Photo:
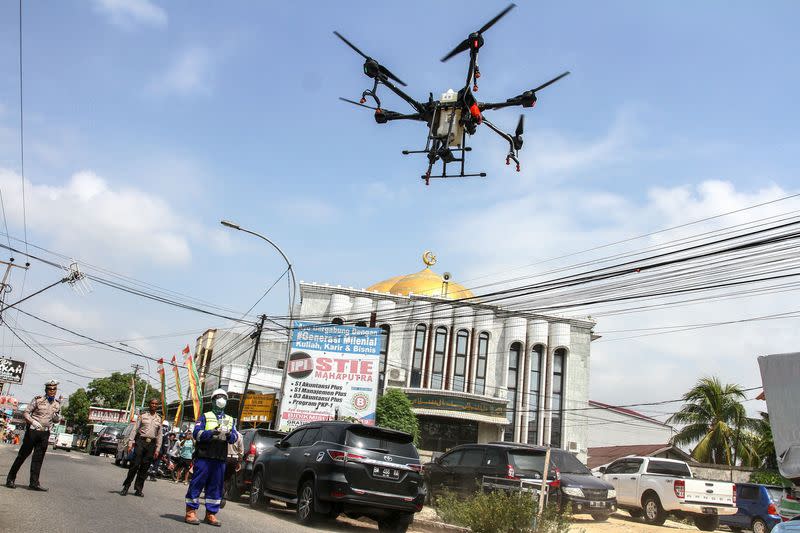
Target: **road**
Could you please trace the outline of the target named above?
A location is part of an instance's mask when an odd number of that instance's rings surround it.
[[[17,488],[12,490],[0,485],[0,532],[24,531],[28,533],[46,533],[99,532],[118,533],[132,531],[209,531],[210,525],[191,526],[183,522],[186,486],[159,479],[145,484],[143,499],[130,494],[124,498],[118,494],[126,471],[114,465],[111,458],[90,456],[85,453],[48,450],[41,474],[41,483],[50,490],[46,493],[27,491],[30,458],[17,475]],[[373,533],[378,530],[374,524],[343,519],[309,528],[296,524],[293,512],[275,504],[266,511],[254,511],[244,502],[230,502],[218,515],[224,529],[240,532],[280,531],[284,533],[327,531],[346,533]],[[16,455],[18,447],[0,443],[0,483],[5,483],[5,476]],[[199,517],[203,516],[204,510],[201,505]]]

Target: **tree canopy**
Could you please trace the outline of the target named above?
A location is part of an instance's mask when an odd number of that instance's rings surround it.
[[[88,385],[87,395],[92,404],[114,409],[126,409],[129,398],[131,380],[133,373],[126,373],[114,372],[109,377],[94,379]],[[145,380],[138,377],[136,379],[136,393],[137,405],[141,404],[142,395],[147,388],[147,393],[145,399],[145,403],[153,398],[160,399],[160,392],[155,388],[147,384]]]
[[[748,417],[742,402],[746,398],[741,386],[734,384],[722,384],[717,377],[706,377],[699,380],[693,388],[683,395],[682,399],[686,402],[681,409],[670,418],[668,422],[682,425],[679,431],[672,439],[672,443],[676,445],[694,446],[691,453],[692,457],[701,462],[728,465],[732,465],[739,460],[745,465],[755,465],[761,462],[753,445],[755,432],[758,428],[757,421]]]
[[[414,438],[414,443],[418,445],[419,437],[419,427],[417,418],[412,409],[412,405],[410,400],[405,393],[398,389],[388,389],[383,396],[378,399],[376,413],[377,419],[376,421],[379,426],[397,430],[411,434]]]
[[[84,428],[88,421],[90,402],[89,398],[84,388],[79,388],[69,396],[68,402],[62,413],[68,424],[76,430]]]

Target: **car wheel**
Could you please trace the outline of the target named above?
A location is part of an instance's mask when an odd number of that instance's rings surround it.
[[[594,518],[592,519],[598,522],[603,522],[608,520],[610,515],[611,514],[605,513],[594,513],[590,515]]]
[[[666,515],[660,503],[658,496],[654,494],[648,494],[643,501],[643,511],[644,521],[649,524],[656,525],[662,525],[666,520]]]
[[[264,476],[263,471],[260,470],[254,474],[249,495],[249,504],[251,508],[260,509],[266,507],[270,501],[263,496],[264,488]]]
[[[298,497],[296,513],[297,521],[302,524],[309,525],[313,523],[317,517],[316,514],[316,499],[313,480],[305,481],[298,492]]]
[[[753,533],[768,533],[769,529],[766,523],[760,518],[756,518],[752,523],[752,527]]]
[[[702,531],[715,531],[719,524],[719,517],[716,515],[710,515],[708,516],[694,516],[694,522],[696,527]]]

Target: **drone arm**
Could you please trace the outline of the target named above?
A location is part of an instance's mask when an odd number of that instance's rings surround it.
[[[381,79],[381,83],[387,87],[414,108],[417,113],[423,113],[425,109],[423,105],[415,100],[391,82],[384,76]]]
[[[426,120],[418,113],[412,114],[404,114],[396,112],[383,110],[387,121],[398,120],[417,120],[422,121]]]
[[[506,164],[510,164],[511,159],[515,162],[517,171],[520,171],[520,163],[517,157],[518,151],[515,146],[514,139],[511,135],[501,130],[483,116],[483,123],[509,143],[509,152],[506,158]]]

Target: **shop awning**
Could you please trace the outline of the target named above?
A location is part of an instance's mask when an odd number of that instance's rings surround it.
[[[499,425],[507,425],[508,421],[505,417],[501,417],[469,412],[457,412],[450,410],[443,410],[419,408],[413,408],[414,413],[420,416],[429,416],[444,417],[462,420],[470,420],[485,423]]]

